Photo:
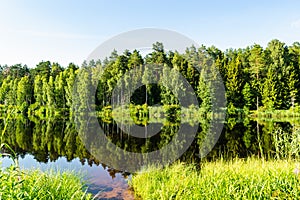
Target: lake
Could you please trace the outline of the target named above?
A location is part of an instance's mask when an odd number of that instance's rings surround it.
[[[117,165],[108,166],[90,153],[76,128],[76,125],[68,119],[63,119],[55,118],[44,120],[33,118],[16,117],[7,121],[1,118],[0,125],[0,129],[3,130],[6,123],[7,126],[1,142],[7,142],[17,154],[19,159],[20,167],[25,169],[38,168],[44,170],[50,169],[67,170],[73,170],[82,174],[87,182],[89,188],[88,192],[92,193],[100,199],[133,199],[133,195],[128,186],[128,182],[131,177],[130,173],[126,171],[120,171],[112,168]],[[300,126],[296,120],[274,120],[267,119],[258,121],[250,118],[229,118],[227,119],[217,143],[205,159],[212,160],[218,159],[222,155],[224,159],[238,157],[244,158],[250,156],[263,156],[267,159],[277,156],[292,156],[292,150],[288,151],[281,155],[276,150],[281,135],[293,135],[298,132]],[[167,121],[160,123],[155,126],[160,128],[157,134],[151,133],[151,124],[139,125],[141,134],[149,134],[148,138],[138,138],[127,134],[126,130],[133,128],[133,124],[122,124],[120,129],[115,121],[104,121],[99,119],[99,123],[104,131],[106,137],[120,148],[125,149],[130,152],[151,152],[161,148],[169,143],[173,140],[181,125],[178,121]],[[198,163],[202,160],[199,157],[201,146],[201,139],[211,131],[209,121],[204,120],[197,123],[193,122],[189,123],[183,122],[185,126],[192,128],[198,132],[187,150],[179,159],[188,163]],[[100,151],[105,157],[109,157],[116,162],[121,159],[109,149],[104,148]],[[5,156],[2,160],[2,167],[10,166],[11,160]]]

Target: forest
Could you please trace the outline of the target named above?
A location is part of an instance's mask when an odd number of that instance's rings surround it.
[[[123,155],[133,152],[142,155],[164,148],[174,141],[174,148],[167,152],[173,155],[187,142],[176,137],[183,125],[196,131],[196,137],[189,131],[184,132],[187,138],[193,138],[191,145],[174,163],[163,168],[155,168],[131,174],[132,178],[128,183],[134,191],[134,195],[143,199],[166,199],[175,197],[179,199],[211,199],[253,199],[262,198],[295,199],[299,198],[299,177],[300,127],[298,118],[300,114],[300,43],[296,42],[290,46],[278,40],[271,40],[266,47],[257,44],[244,48],[222,51],[214,46],[188,47],[184,53],[166,51],[162,42],[153,43],[152,52],[146,55],[137,50],[121,52],[113,51],[109,57],[103,60],[84,61],[80,67],[72,63],[65,67],[58,63],[47,61],[39,62],[36,67],[19,64],[10,66],[4,65],[0,67],[0,111],[3,117],[0,121],[1,134],[1,148],[4,154],[11,153],[13,159],[18,157],[22,159],[29,155],[33,156],[32,161],[47,163],[59,161],[63,157],[69,162],[76,160],[84,165],[103,167],[113,179],[121,174],[125,180],[130,174],[120,166],[124,161],[134,167],[143,162],[142,156],[134,160]],[[11,183],[19,180],[18,162],[15,167],[1,172],[0,189],[11,185],[10,190],[2,189],[4,197],[18,198],[20,194],[36,197],[35,188],[26,182],[34,183],[45,173],[23,177],[25,189]],[[62,186],[53,184],[53,194],[61,195],[68,194],[72,196],[69,188],[80,188],[73,192],[80,196],[90,198],[91,194],[97,195],[100,187],[93,191],[93,182],[88,185],[90,189],[86,193],[81,182],[64,183],[61,191],[56,190]],[[158,133],[151,137],[139,138],[130,135],[135,125],[139,125],[140,134],[147,136],[153,131],[149,124],[156,124],[161,128]],[[217,124],[224,124],[217,142],[202,143],[208,137],[218,134],[216,130],[211,128]],[[115,145],[106,145],[95,131],[99,125],[102,129],[105,137]],[[44,186],[51,181],[47,178],[40,183],[47,193],[50,189]],[[210,149],[208,155],[203,158],[198,157],[204,150]],[[168,155],[161,154],[163,160],[169,159]],[[94,118],[89,114],[94,111],[98,114]],[[66,181],[77,180],[71,175]],[[274,117],[274,113],[289,115]],[[184,105],[180,100],[183,96],[186,101]],[[116,146],[126,153],[116,151]],[[220,115],[226,110],[226,118]],[[194,94],[197,102],[191,100]],[[60,174],[50,179],[60,178]],[[218,121],[211,126],[213,120]],[[191,89],[184,83],[183,78]]]
[[[123,77],[125,87],[129,87],[136,79],[141,78],[144,85],[136,90],[130,97],[130,103],[134,105],[153,105],[157,104],[168,105],[178,104],[178,100],[174,96],[174,92],[160,84],[149,84],[149,80],[153,79],[153,75],[143,71],[145,65],[160,65],[164,73],[168,73],[168,79],[161,80],[171,82],[178,85],[178,92],[184,92],[183,86],[176,83],[177,77],[173,71],[178,71],[188,82],[192,87],[197,97],[200,107],[206,111],[210,111],[212,102],[216,97],[210,83],[216,76],[207,74],[214,74],[213,69],[218,72],[225,87],[228,114],[235,114],[238,109],[246,113],[253,110],[267,111],[292,109],[297,111],[300,100],[300,43],[296,42],[290,46],[278,40],[271,40],[265,48],[258,44],[242,48],[223,51],[213,46],[209,47],[201,46],[200,48],[188,47],[184,53],[166,51],[162,43],[156,42],[153,46],[153,51],[143,57],[139,51],[135,50],[131,52],[127,50],[121,54],[114,50],[109,57],[104,60],[85,62],[80,66],[71,63],[67,66],[62,66],[58,63],[43,60],[34,67],[21,64],[0,66],[0,104],[2,112],[12,109],[16,112],[39,115],[68,114],[75,101],[86,101],[88,93],[84,91],[89,83],[97,87],[95,97],[96,109],[100,110],[113,104],[112,93],[119,79]],[[137,69],[135,76],[122,77],[131,69]],[[74,86],[77,74],[81,74],[76,89]],[[122,101],[122,92],[119,99],[114,101]]]

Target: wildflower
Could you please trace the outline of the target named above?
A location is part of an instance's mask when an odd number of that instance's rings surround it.
[[[297,165],[294,171],[294,174],[299,175],[300,174],[300,170],[298,165]]]

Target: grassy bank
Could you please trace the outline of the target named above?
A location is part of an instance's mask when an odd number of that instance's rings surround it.
[[[295,161],[285,161],[281,160],[275,161],[263,161],[258,159],[250,158],[246,160],[239,159],[228,162],[222,161],[210,162],[204,163],[201,167],[201,171],[192,166],[179,163],[175,164],[162,170],[160,169],[152,168],[134,175],[132,179],[131,185],[137,195],[143,199],[300,199],[300,174],[295,174],[295,168],[297,164]]]
[[[38,170],[24,171],[17,169],[13,166],[3,170],[0,169],[0,199],[6,199],[10,200],[17,199],[64,199],[75,199],[73,200],[82,199],[91,199],[91,194],[86,194],[84,186],[79,177],[70,172],[55,172],[51,171],[47,172],[42,172]]]

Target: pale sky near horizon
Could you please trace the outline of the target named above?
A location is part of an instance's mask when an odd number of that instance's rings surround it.
[[[94,0],[80,1],[72,0],[58,1],[13,0],[9,1],[0,0],[0,65],[6,64],[10,65],[20,63],[33,67],[39,62],[48,60],[59,63],[64,66],[71,62],[80,65],[94,49],[106,40],[120,33],[141,28],[159,28],[172,30],[187,36],[198,43],[208,46],[213,45],[223,50],[230,48],[242,48],[257,43],[266,46],[271,39],[278,39],[289,45],[300,40],[300,0],[288,0],[284,1],[272,0],[260,1],[256,0],[250,1],[231,0],[225,1],[162,1],[157,0],[147,1],[136,0],[122,1],[101,1]]]

